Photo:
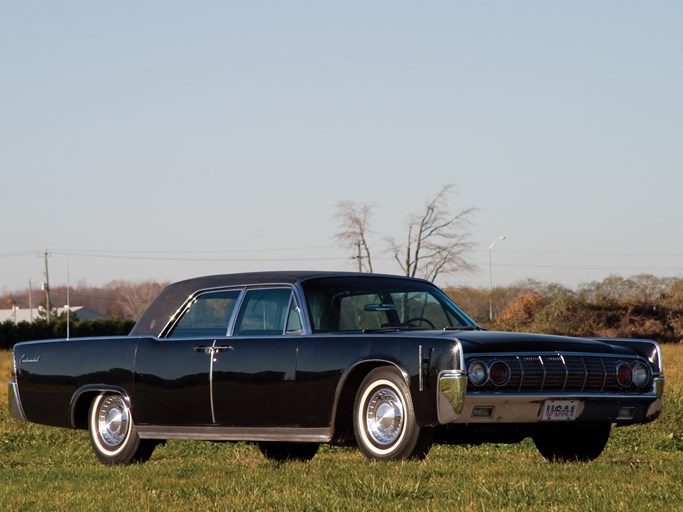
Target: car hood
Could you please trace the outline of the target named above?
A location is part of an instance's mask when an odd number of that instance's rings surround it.
[[[628,354],[632,352],[623,347],[611,344],[607,340],[602,340],[551,335],[510,332],[484,331],[448,331],[449,335],[461,342],[466,353],[509,352],[517,353],[526,352],[574,352],[616,354]]]

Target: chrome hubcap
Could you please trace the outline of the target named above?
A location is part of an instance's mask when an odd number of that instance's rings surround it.
[[[130,420],[129,410],[124,401],[121,397],[112,395],[105,398],[100,406],[98,416],[98,431],[101,439],[104,444],[113,448],[117,447],[125,440],[129,430]]]
[[[380,388],[372,394],[369,400],[366,412],[367,429],[373,441],[377,444],[383,446],[387,446],[396,441],[399,437],[403,429],[404,421],[404,412],[403,405],[399,397],[392,389],[386,388]]]

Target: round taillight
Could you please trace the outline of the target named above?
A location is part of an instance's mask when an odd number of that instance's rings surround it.
[[[619,362],[616,366],[616,379],[619,386],[623,387],[627,387],[632,381],[632,371],[631,367],[627,364],[623,362]]]
[[[488,377],[488,370],[486,365],[481,361],[475,361],[469,364],[468,371],[468,377],[470,382],[475,386],[481,386],[487,381]]]
[[[637,361],[632,366],[632,380],[635,385],[640,388],[645,386],[649,381],[650,376],[648,367],[644,363]]]
[[[489,371],[489,378],[492,383],[496,386],[504,386],[509,381],[510,375],[510,370],[509,366],[505,363],[501,361],[496,361],[490,366]]]

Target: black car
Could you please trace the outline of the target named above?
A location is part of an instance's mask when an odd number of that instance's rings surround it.
[[[613,426],[647,423],[660,415],[664,383],[660,348],[655,341],[627,339],[588,339],[483,330],[434,285],[419,279],[371,274],[297,271],[208,276],[171,284],[154,300],[128,336],[23,342],[14,346],[9,406],[13,418],[37,423],[88,430],[96,457],[108,465],[148,460],[159,441],[175,439],[255,441],[267,458],[311,460],[321,443],[356,446],[371,460],[424,457],[433,443],[519,442],[529,436],[548,460],[591,460],[603,451]]]

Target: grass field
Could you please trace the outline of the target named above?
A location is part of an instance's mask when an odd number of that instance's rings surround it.
[[[90,449],[87,433],[19,423],[8,417],[6,387],[0,389],[0,510],[73,511],[172,510],[284,510],[291,511],[356,510],[465,510],[472,511],[511,510],[624,510],[683,510],[683,345],[663,346],[666,378],[665,409],[660,419],[648,425],[615,429],[604,453],[592,463],[547,463],[528,440],[519,445],[484,445],[477,447],[434,447],[425,460],[389,463],[370,463],[355,449],[324,447],[310,463],[295,462],[280,464],[265,460],[255,446],[243,444],[174,441],[157,449],[148,464],[109,468],[98,463]],[[9,352],[0,352],[0,376],[9,377]]]

